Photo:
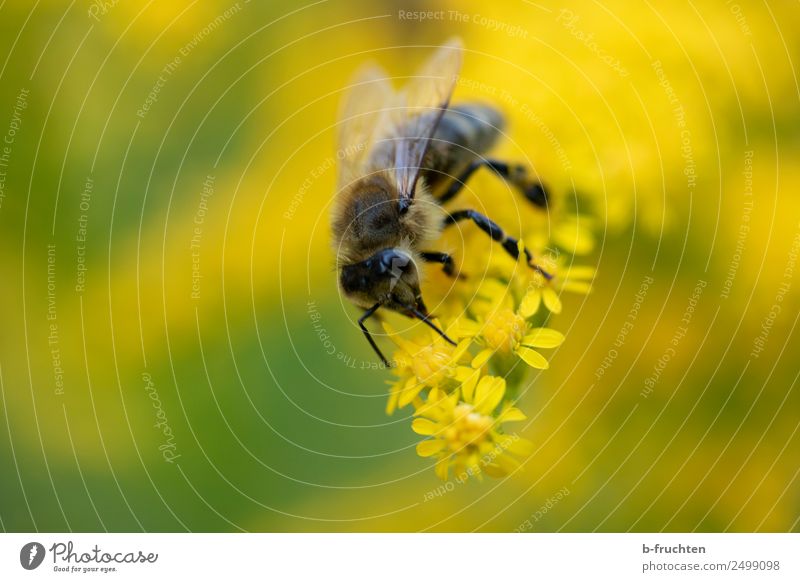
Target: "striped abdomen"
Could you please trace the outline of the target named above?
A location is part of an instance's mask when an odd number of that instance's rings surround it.
[[[442,187],[458,175],[472,162],[484,154],[493,146],[504,126],[504,120],[500,112],[491,106],[478,104],[461,104],[450,108],[445,112],[437,128],[423,162],[422,175],[434,195]]]

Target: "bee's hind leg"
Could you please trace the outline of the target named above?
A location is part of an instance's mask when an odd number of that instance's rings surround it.
[[[474,210],[469,209],[455,211],[447,216],[444,222],[444,227],[448,227],[464,219],[470,219],[483,231],[489,235],[494,241],[499,242],[504,250],[515,259],[519,259],[519,247],[517,238],[506,235],[500,226],[484,215]],[[534,262],[534,257],[527,248],[523,250],[529,266],[544,276],[548,280],[552,279],[553,275],[544,270]]]
[[[546,208],[548,204],[548,196],[543,184],[530,178],[528,169],[518,164],[511,165],[501,161],[490,159],[481,159],[472,162],[462,173],[451,182],[448,189],[437,199],[442,205],[457,195],[474,172],[482,166],[485,166],[518,189],[531,203],[541,208]]]

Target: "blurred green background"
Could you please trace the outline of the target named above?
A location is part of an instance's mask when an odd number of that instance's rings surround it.
[[[11,0],[0,5],[0,172],[0,322],[0,526],[7,531],[417,531],[514,531],[528,520],[533,531],[797,531],[800,517],[797,356],[800,137],[797,67],[800,45],[796,4],[747,2],[590,3],[358,1],[30,2]],[[416,457],[407,410],[385,417],[386,373],[359,367],[375,359],[336,290],[327,219],[335,178],[335,127],[338,102],[354,68],[372,58],[397,75],[410,75],[436,45],[455,33],[466,42],[463,76],[454,98],[498,102],[510,120],[509,137],[497,155],[530,162],[553,190],[596,216],[597,246],[584,260],[599,268],[593,294],[568,297],[555,325],[567,333],[567,342],[553,354],[551,370],[526,392],[520,405],[530,416],[520,431],[538,446],[519,476],[500,481],[470,482],[443,492],[427,460]],[[491,176],[480,175],[475,189],[498,187]]]

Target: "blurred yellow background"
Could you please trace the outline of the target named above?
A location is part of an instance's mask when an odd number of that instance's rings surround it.
[[[797,361],[800,133],[798,12],[792,3],[721,2],[627,3],[357,1],[45,2],[11,1],[0,7],[0,134],[0,258],[0,388],[0,527],[10,531],[108,530],[113,531],[594,531],[797,531],[800,514]],[[597,244],[581,261],[599,269],[592,295],[566,297],[554,324],[568,335],[546,374],[526,391],[520,404],[530,419],[520,431],[538,447],[513,479],[443,485],[415,452],[406,409],[388,418],[384,413],[388,373],[360,367],[375,358],[355,325],[356,312],[337,295],[327,215],[335,182],[335,127],[339,100],[354,69],[371,58],[398,76],[410,75],[436,45],[455,33],[465,41],[464,68],[454,98],[494,101],[509,118],[509,136],[496,155],[531,164],[562,202],[595,219]],[[498,187],[493,176],[479,175],[471,183],[478,192]]]

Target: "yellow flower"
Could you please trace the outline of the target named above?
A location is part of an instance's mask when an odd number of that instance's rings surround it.
[[[519,241],[519,259],[515,261],[507,255],[493,255],[491,273],[500,278],[510,280],[513,292],[520,300],[519,313],[527,319],[539,311],[542,302],[550,313],[558,314],[563,309],[559,293],[565,291],[586,295],[591,291],[591,281],[596,273],[593,267],[575,265],[565,265],[564,255],[557,250],[548,249],[545,241],[534,241],[534,237],[529,237],[534,244],[526,245]],[[526,247],[532,250],[535,264],[540,269],[531,269],[524,260]]]
[[[519,310],[524,317],[530,317],[538,311],[542,302],[551,313],[559,314],[562,309],[561,299],[556,289],[582,294],[588,294],[591,290],[591,282],[595,273],[594,268],[583,266],[576,266],[563,271],[558,263],[550,263],[548,274],[552,275],[552,279],[546,279],[541,273],[531,270],[525,271],[518,269],[515,273],[514,281],[517,288],[522,290],[522,297]]]
[[[475,229],[468,231],[464,248],[459,254],[459,278],[449,277],[431,265],[422,294],[432,299],[442,329],[459,343],[454,347],[431,329],[420,335],[403,337],[386,324],[385,331],[398,348],[393,355],[393,378],[386,408],[387,414],[412,403],[415,410],[412,430],[429,438],[419,443],[416,450],[419,456],[436,458],[435,471],[445,481],[452,468],[458,481],[471,476],[502,476],[516,470],[521,464],[515,456],[530,454],[532,443],[502,429],[504,423],[526,419],[524,414],[511,404],[528,367],[545,370],[550,365],[539,349],[559,347],[565,339],[559,331],[545,327],[535,327],[530,320],[544,305],[550,313],[562,312],[560,292],[589,293],[595,269],[571,265],[571,256],[590,251],[594,244],[588,220],[562,212],[539,223],[525,222],[518,245],[518,253],[508,253]],[[518,357],[528,366],[516,366]]]
[[[507,288],[498,281],[490,279],[484,282],[479,291],[479,296],[471,305],[479,321],[461,320],[458,325],[459,333],[463,336],[475,336],[487,347],[475,356],[472,363],[473,367],[480,368],[495,354],[505,355],[514,354],[530,366],[539,369],[546,369],[550,366],[547,361],[535,348],[553,348],[559,346],[564,340],[564,335],[555,330],[541,327],[535,328],[527,321],[522,305],[514,311],[512,298]]]
[[[414,414],[419,417],[412,422],[412,429],[418,434],[431,437],[417,444],[417,453],[423,457],[437,457],[435,472],[442,480],[446,480],[451,466],[457,475],[466,476],[474,475],[480,477],[484,471],[492,477],[506,475],[519,467],[520,463],[510,455],[528,456],[532,450],[532,443],[516,435],[502,433],[502,423],[524,420],[525,416],[521,411],[507,404],[500,407],[500,412],[494,415],[505,394],[507,384],[502,377],[484,376],[478,381],[478,371],[465,377],[459,389],[448,395],[438,389],[431,390],[427,402]]]
[[[428,330],[413,341],[405,339],[386,323],[384,328],[390,338],[398,347],[393,356],[394,365],[393,370],[398,377],[396,381],[392,382],[386,410],[386,414],[392,414],[396,408],[405,406],[414,401],[425,387],[439,387],[454,376],[456,368],[469,347],[471,340],[467,338],[459,342],[457,346],[453,346],[432,330]],[[449,331],[450,336],[460,337]]]

